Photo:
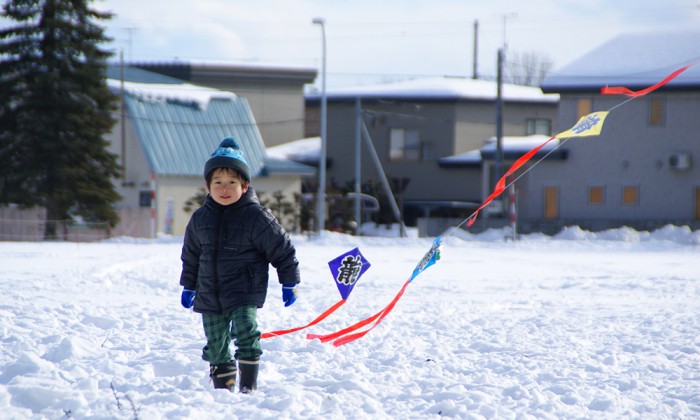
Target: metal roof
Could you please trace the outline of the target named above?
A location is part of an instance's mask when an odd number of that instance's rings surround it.
[[[212,98],[204,109],[194,102],[182,102],[173,99],[155,100],[131,93],[127,90],[125,97],[126,108],[136,130],[151,169],[158,175],[202,175],[204,164],[224,137],[233,136],[237,139],[248,163],[253,177],[260,175],[264,166],[266,155],[264,145],[246,99],[241,97],[221,98]]]
[[[656,84],[674,71],[687,64],[696,63],[700,58],[700,31],[678,31],[658,33],[653,32],[624,34],[616,37],[582,56],[573,62],[548,74],[541,85],[543,92],[561,92],[569,90],[596,90],[607,85],[612,86],[623,86],[635,89]],[[694,66],[666,85],[667,89],[698,89],[700,85],[700,66]]]
[[[288,175],[311,175],[315,173],[315,168],[282,159],[267,158],[264,144],[246,98],[231,93],[189,84],[177,79],[126,66],[123,72],[126,110],[135,130],[151,170],[160,175],[203,176],[204,164],[224,137],[235,136],[251,169],[251,176]],[[122,70],[118,66],[112,65],[107,68],[108,84],[113,91],[121,89]]]

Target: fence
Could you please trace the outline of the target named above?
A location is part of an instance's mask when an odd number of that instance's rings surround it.
[[[117,210],[120,220],[118,225],[111,229],[105,224],[68,222],[64,221],[56,221],[58,226],[57,231],[59,240],[75,242],[92,242],[120,236],[141,237],[151,237],[151,231],[150,208],[121,208]],[[46,211],[42,208],[23,209],[4,207],[0,207],[0,241],[44,241],[44,232],[46,221]]]

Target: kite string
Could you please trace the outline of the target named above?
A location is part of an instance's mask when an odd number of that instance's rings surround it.
[[[498,181],[493,191],[480,207],[456,226],[452,227],[443,237],[448,237],[463,224],[474,220],[479,212],[483,208],[550,155],[574,136],[562,137],[553,136],[543,143],[527,152],[515,161]],[[333,340],[334,346],[340,346],[358,339],[362,337],[381,323],[381,322],[394,307],[403,294],[415,275],[408,280],[390,303],[384,308],[375,314],[348,327],[330,334],[321,335],[307,334],[307,339],[317,338],[324,342]],[[674,73],[652,87],[636,92],[621,88],[609,88],[601,89],[601,94],[629,94],[630,98],[608,109],[606,114],[638,97],[643,96],[659,88],[675,77],[690,66],[687,66],[681,70]],[[506,184],[508,175],[512,175],[523,166],[545,145],[556,138],[560,140],[553,148],[512,179]],[[364,331],[354,332],[360,328],[374,322],[371,326]],[[436,241],[441,240],[439,235]]]
[[[573,137],[566,137],[557,144],[543,156],[537,160],[531,165],[527,167],[524,171],[505,185],[502,191],[506,190],[535,167],[563,145]],[[458,228],[476,218],[481,207],[472,213],[455,226],[448,229],[442,236],[446,238],[453,234]],[[624,105],[633,100],[638,98],[643,95],[638,95],[636,96],[632,96],[610,108],[605,112],[610,112]],[[550,138],[544,143],[537,147],[541,147],[554,138]],[[493,197],[492,200],[496,198],[497,197]]]

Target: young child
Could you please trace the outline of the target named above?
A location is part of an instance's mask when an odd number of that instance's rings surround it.
[[[204,331],[207,341],[202,358],[210,363],[210,375],[216,388],[226,388],[232,391],[235,385],[237,373],[236,360],[240,371],[239,392],[248,393],[256,389],[260,357],[262,353],[256,315],[258,308],[262,308],[266,298],[269,264],[275,266],[282,289],[282,297],[286,307],[296,302],[296,286],[300,281],[296,252],[285,230],[271,213],[261,205],[254,191],[250,186],[250,169],[235,139],[229,137],[224,139],[205,164],[204,175],[208,195],[203,206],[194,212],[187,226],[181,256],[183,267],[179,285],[184,287],[181,297],[181,305],[202,314]],[[230,349],[231,339],[237,347],[233,356]]]

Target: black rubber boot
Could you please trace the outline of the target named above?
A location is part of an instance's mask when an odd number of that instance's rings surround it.
[[[214,365],[210,366],[210,378],[212,379],[215,389],[228,389],[229,391],[233,391],[236,381],[237,372],[235,363],[225,363],[227,364]]]
[[[238,361],[239,365],[240,374],[239,391],[242,393],[249,393],[257,389],[257,379],[259,367],[259,359],[255,359],[242,359]]]

